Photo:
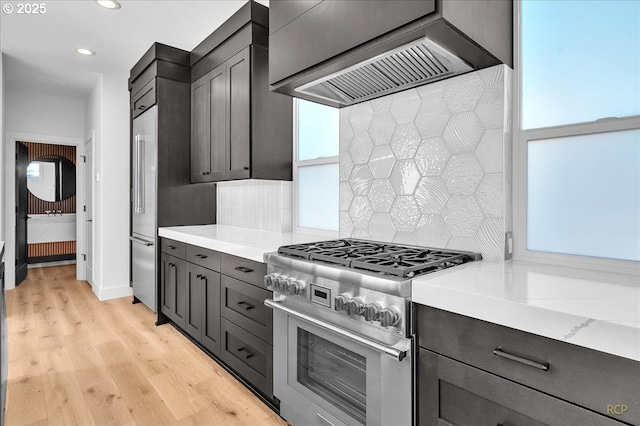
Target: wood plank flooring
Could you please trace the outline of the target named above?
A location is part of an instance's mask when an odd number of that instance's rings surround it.
[[[156,316],[142,304],[132,305],[130,297],[100,302],[86,282],[75,280],[75,265],[29,269],[28,279],[15,289],[7,291],[8,352],[9,360],[6,425],[283,425],[287,424],[222,368],[170,325],[154,326]]]

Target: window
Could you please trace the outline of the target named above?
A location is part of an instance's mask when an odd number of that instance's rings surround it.
[[[337,109],[303,100],[295,99],[294,104],[294,140],[294,178],[295,220],[297,229],[308,229],[338,232],[339,169],[338,164],[339,140],[339,110]]]
[[[640,80],[640,1],[611,0],[586,2],[521,0],[517,8],[520,32],[516,36],[516,96],[514,120],[516,132],[515,145],[516,162],[515,189],[518,199],[515,208],[518,256],[543,260],[589,264],[595,267],[612,266],[614,261],[640,261]]]

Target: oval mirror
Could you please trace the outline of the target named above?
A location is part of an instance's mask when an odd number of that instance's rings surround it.
[[[59,156],[54,157],[41,157],[29,163],[27,170],[27,188],[34,196],[45,201],[54,202],[64,200],[74,195],[76,191],[76,169],[75,164],[69,160]]]

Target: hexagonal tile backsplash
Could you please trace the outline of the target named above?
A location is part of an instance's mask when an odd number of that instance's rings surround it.
[[[508,67],[500,65],[340,109],[340,236],[409,243],[432,247],[482,252],[484,260],[504,261],[504,233],[511,230],[511,160],[510,97],[511,71]]]

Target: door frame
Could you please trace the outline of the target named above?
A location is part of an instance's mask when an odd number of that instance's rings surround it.
[[[95,176],[95,129],[91,131],[91,135],[86,138],[82,144],[83,158],[82,176],[83,186],[82,185],[84,205],[91,206],[90,210],[95,218],[95,207],[94,203],[95,197],[95,181],[92,176]],[[86,148],[87,144],[91,144],[92,151],[91,162],[91,167],[92,175],[89,183],[86,180]],[[79,254],[77,260],[78,269],[77,270],[77,280],[86,280],[86,258],[81,259]],[[94,262],[91,266],[92,272],[92,281],[95,282],[95,227],[93,220],[91,223],[91,232],[92,236],[91,243],[91,252],[93,256]],[[82,210],[82,221],[83,225],[78,227],[78,229],[82,228],[83,242],[83,254],[87,254],[88,237],[85,232],[85,226],[87,218],[87,211]],[[87,192],[87,185],[91,185],[91,199],[84,199]],[[93,287],[93,283],[91,281],[89,284]]]
[[[15,190],[16,142],[30,142],[76,146],[76,214],[81,213],[84,202],[84,168],[77,165],[81,163],[84,155],[84,138],[67,137],[19,132],[6,132],[6,137],[4,145],[5,153],[5,224],[5,240],[10,243],[5,245],[5,288],[9,290],[15,287],[15,202]],[[84,250],[85,242],[84,221],[76,220],[76,271],[77,279],[84,279],[84,271],[80,271],[80,267],[84,268],[84,263],[80,254]]]

